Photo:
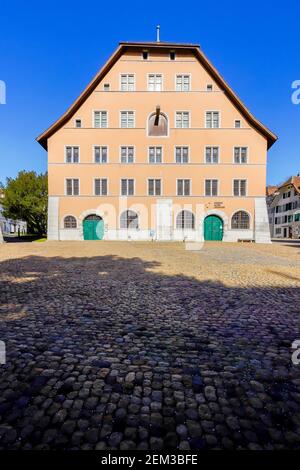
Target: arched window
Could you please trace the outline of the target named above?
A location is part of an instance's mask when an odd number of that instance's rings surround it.
[[[167,136],[168,134],[168,122],[167,117],[163,114],[159,112],[158,112],[151,114],[148,121],[148,135],[151,136]]]
[[[191,212],[187,210],[182,210],[184,211],[179,212],[176,218],[176,228],[179,229],[194,229],[195,227],[195,221],[194,214]]]
[[[64,219],[64,228],[69,229],[77,228],[77,222],[75,217],[73,216],[66,216]]]
[[[234,229],[249,229],[250,227],[250,218],[247,212],[243,211],[238,211],[232,216],[231,223],[231,228]]]
[[[137,213],[131,210],[127,210],[122,213],[120,219],[120,228],[123,229],[137,229],[139,228],[139,224],[138,215]]]

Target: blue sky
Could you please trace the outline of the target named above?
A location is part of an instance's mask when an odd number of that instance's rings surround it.
[[[39,172],[46,171],[46,153],[35,141],[35,137],[60,116],[78,95],[117,46],[118,42],[123,40],[155,40],[155,25],[161,24],[161,40],[198,43],[211,61],[255,115],[279,136],[279,141],[270,149],[268,160],[268,183],[275,184],[300,171],[300,107],[291,103],[291,83],[300,78],[299,29],[300,4],[290,2],[252,1],[246,2],[226,0],[210,2],[198,0],[187,2],[165,0],[161,2],[118,2],[50,0],[0,1],[0,79],[7,83],[7,105],[0,105],[0,181],[5,181],[6,176],[14,176],[22,169],[33,169]]]

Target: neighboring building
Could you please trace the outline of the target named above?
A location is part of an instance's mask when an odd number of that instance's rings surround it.
[[[214,240],[235,241],[242,239],[253,239],[258,242],[270,242],[270,237],[265,194],[267,151],[278,138],[252,115],[209,61],[197,45],[155,42],[151,43],[122,43],[87,87],[61,118],[36,139],[48,152],[49,195],[48,240],[110,239],[163,240]]]
[[[290,178],[284,183],[274,190],[274,192],[267,197],[269,218],[271,237],[274,238],[287,238],[300,239],[300,176],[298,175]]]
[[[0,190],[0,231],[2,234],[2,236],[16,235],[21,234],[19,235],[26,234],[27,232],[27,224],[25,221],[19,220],[8,219],[3,216],[3,209],[1,203],[1,199],[5,198],[4,197],[4,194],[2,190]]]
[[[3,209],[2,208],[1,203],[0,206],[0,227],[3,236],[16,235],[22,235],[27,233],[27,223],[21,220],[17,220],[9,219],[5,218],[2,214]]]

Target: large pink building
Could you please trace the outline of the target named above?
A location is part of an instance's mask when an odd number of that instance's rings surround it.
[[[265,197],[267,152],[276,140],[276,136],[254,117],[220,75],[196,44],[155,43],[122,43],[91,82],[61,118],[36,139],[48,152],[49,194],[48,240],[110,239],[161,240],[213,240],[236,241],[240,239],[250,239],[259,242],[270,242],[268,219]]]

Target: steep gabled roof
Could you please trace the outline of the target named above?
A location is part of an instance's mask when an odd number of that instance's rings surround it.
[[[280,185],[278,189],[285,188],[283,187],[291,185],[298,191],[296,192],[300,193],[300,176],[296,175],[298,176],[293,176],[288,179],[287,181]]]
[[[172,48],[174,50],[189,50],[193,52],[205,69],[214,79],[218,85],[250,124],[261,134],[267,139],[269,149],[275,142],[278,137],[252,115],[252,114],[235,93],[200,49],[199,45],[195,44],[189,44],[162,42],[121,42],[113,54],[79,96],[62,116],[52,125],[48,129],[38,136],[36,140],[47,150],[47,140],[73,116],[82,104],[95,89],[103,78],[126,50],[139,48],[143,49],[147,48],[156,49]]]

